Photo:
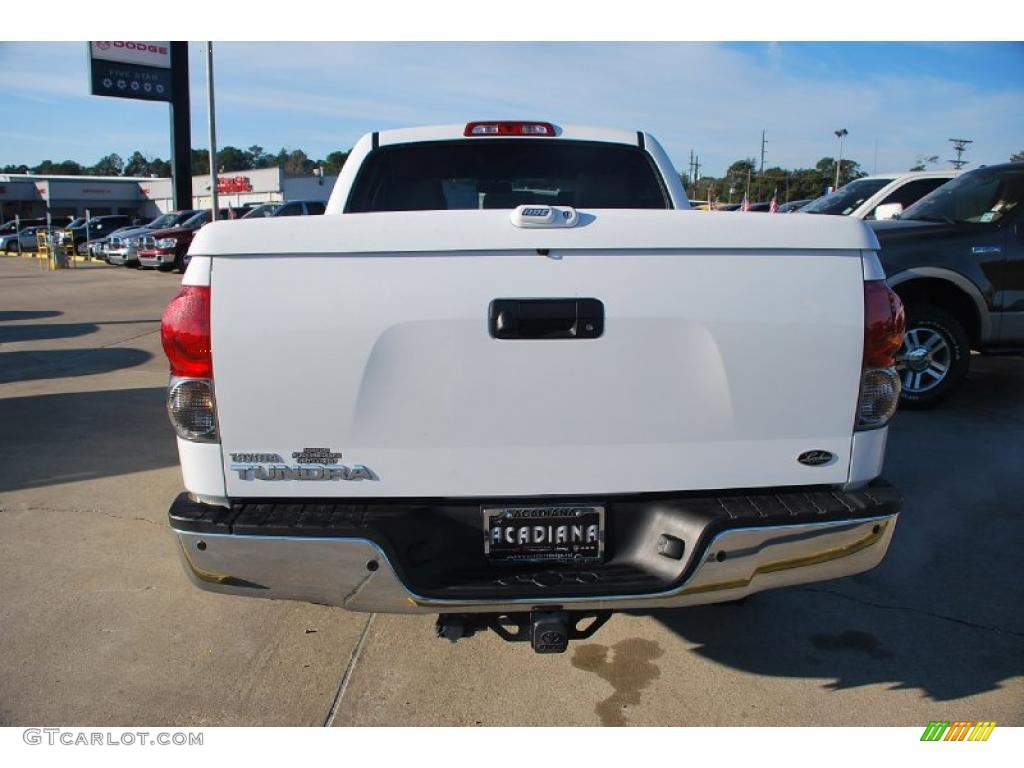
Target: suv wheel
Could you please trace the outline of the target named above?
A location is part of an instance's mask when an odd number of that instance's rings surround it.
[[[970,343],[963,326],[947,312],[931,305],[921,304],[907,306],[907,322],[905,338],[896,358],[896,368],[900,376],[902,388],[900,402],[902,406],[912,408],[926,408],[936,405],[951,395],[967,376],[970,363]]]

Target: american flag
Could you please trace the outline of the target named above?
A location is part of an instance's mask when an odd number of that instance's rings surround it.
[[[778,213],[777,190],[773,194],[770,202],[769,209],[769,213]]]

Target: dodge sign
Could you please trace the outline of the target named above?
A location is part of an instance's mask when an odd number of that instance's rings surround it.
[[[89,44],[91,78],[91,94],[96,95],[159,101],[170,101],[172,90],[170,66],[170,42],[138,41],[94,41]]]

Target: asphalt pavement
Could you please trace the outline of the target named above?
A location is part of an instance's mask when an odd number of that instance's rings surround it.
[[[891,429],[885,475],[905,493],[906,505],[888,556],[879,568],[853,578],[757,594],[743,603],[616,616],[592,638],[572,645],[564,655],[540,656],[487,632],[453,644],[433,638],[433,618],[357,614],[322,606],[214,595],[194,589],[180,570],[165,510],[182,487],[173,435],[163,408],[167,372],[159,341],[159,316],[178,286],[179,276],[98,265],[45,273],[33,258],[0,257],[0,725],[771,725],[925,725],[931,720],[995,720],[1004,725],[1024,725],[1024,385],[1024,358],[976,358],[963,391],[937,411],[899,413]]]

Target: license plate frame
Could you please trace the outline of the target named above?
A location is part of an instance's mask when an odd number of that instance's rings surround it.
[[[603,504],[558,504],[554,505],[518,505],[482,507],[484,543],[484,555],[491,564],[547,563],[552,564],[591,564],[603,562],[605,550],[606,526],[606,510]],[[523,528],[527,531],[525,541],[521,541]],[[511,528],[513,541],[507,540]],[[494,532],[497,521],[499,533]],[[596,524],[596,538],[593,528]]]

